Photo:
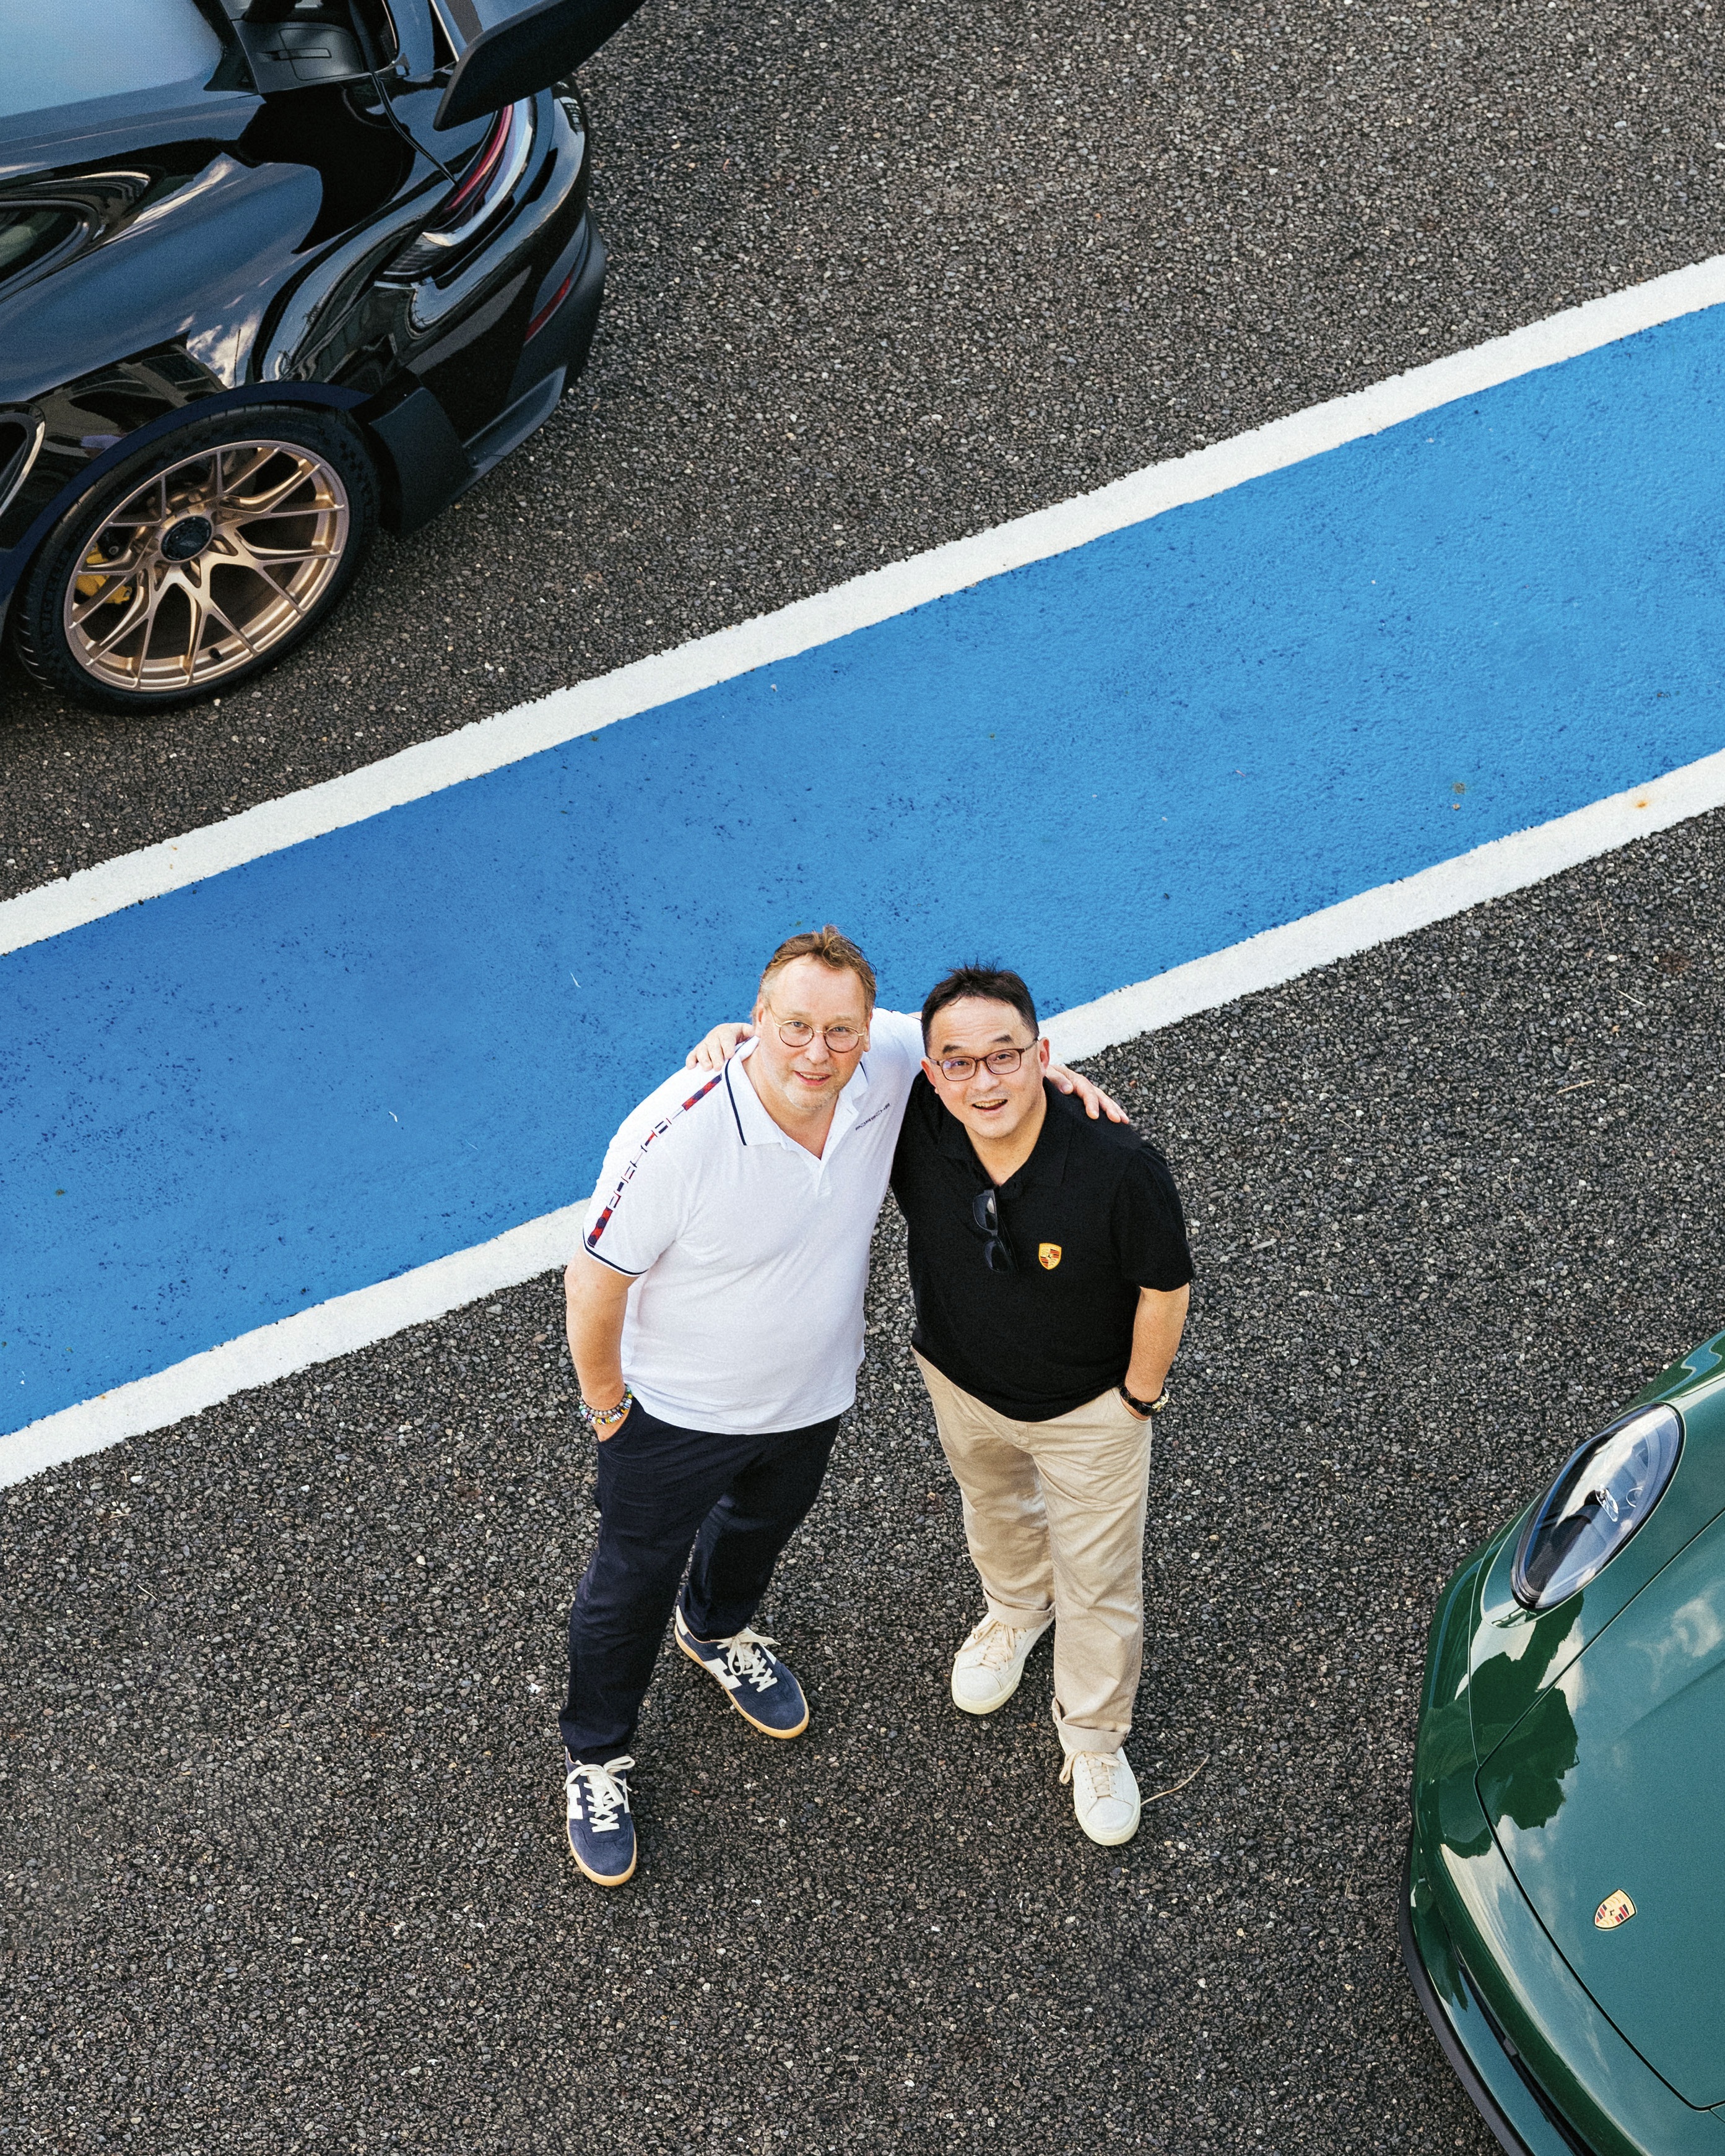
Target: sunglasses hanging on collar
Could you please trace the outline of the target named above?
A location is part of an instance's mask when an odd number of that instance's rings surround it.
[[[971,1230],[983,1240],[983,1262],[989,1270],[1018,1270],[1017,1261],[1000,1221],[998,1189],[992,1184],[977,1194],[972,1201],[970,1222]]]

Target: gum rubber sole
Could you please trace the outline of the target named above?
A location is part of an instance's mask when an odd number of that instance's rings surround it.
[[[619,1875],[602,1876],[593,1871],[586,1866],[569,1842],[570,1853],[578,1870],[586,1879],[601,1888],[614,1887],[628,1882],[634,1876],[639,1863],[639,1845],[628,1871]]]
[[[742,1705],[736,1694],[727,1694],[729,1703],[753,1729],[770,1738],[788,1740],[802,1734],[809,1726],[810,1713],[805,1695],[805,1711],[802,1719],[794,1728],[783,1729],[772,1727],[755,1719]],[[680,1632],[674,1629],[674,1635],[679,1647],[689,1659],[711,1676],[711,1671],[703,1660],[685,1640]]]

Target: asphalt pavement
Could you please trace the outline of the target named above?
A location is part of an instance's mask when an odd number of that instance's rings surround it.
[[[1421,2020],[1396,1955],[1394,1911],[1424,1632],[1439,1582],[1618,1403],[1722,1320],[1725,1276],[1711,1195],[1725,1168],[1719,1052],[1725,961],[1725,817],[1713,816],[1304,980],[1110,1052],[1093,1067],[1167,1147],[1189,1201],[1200,1281],[1152,1474],[1148,1658],[1131,1752],[1151,1804],[1133,1845],[1098,1851],[1077,1834],[1048,1715],[1049,1657],[1039,1649],[1017,1700],[986,1722],[958,1717],[945,1697],[949,1656],[978,1611],[952,1491],[907,1352],[907,1300],[896,1216],[880,1231],[865,1370],[823,1499],[788,1555],[762,1620],[808,1684],[814,1721],[792,1745],[756,1738],[681,1656],[663,1658],[637,1743],[640,1875],[608,1895],[578,1878],[564,1850],[555,1725],[564,1606],[592,1540],[591,1446],[574,1422],[554,1276],[8,1491],[0,1602],[5,2103],[0,2147],[23,2149],[530,2149],[1040,2152],[1089,2145],[1282,2156],[1491,2148]]]
[[[251,688],[170,716],[121,721],[74,711],[0,665],[0,896],[197,825],[907,555],[1719,250],[1725,133],[1717,32],[1705,8],[1523,1],[1391,8],[1348,0],[1240,0],[1199,7],[808,3],[750,10],[654,0],[583,74],[596,126],[595,209],[613,253],[610,290],[590,370],[547,427],[454,510],[404,542],[385,542],[341,613],[308,649]]]
[[[1201,1282],[1153,1475],[1150,1652],[1132,1752],[1151,1804],[1136,1843],[1104,1852],[1078,1836],[1048,1715],[1045,1648],[1013,1704],[986,1723],[957,1717],[945,1697],[949,1654],[977,1614],[952,1491],[913,1372],[897,1224],[883,1224],[859,1404],[765,1616],[814,1697],[810,1732],[788,1747],[754,1738],[682,1658],[663,1662],[639,1738],[640,1877],[608,1897],[575,1877],[562,1843],[554,1723],[564,1605],[592,1541],[591,1484],[551,1277],[7,1492],[0,1581],[0,2148],[498,2151],[594,2143],[624,2152],[1131,2148],[1273,2155],[1490,2148],[1423,2025],[1396,1958],[1394,1910],[1424,1627],[1440,1578],[1572,1445],[1725,1310],[1717,1234],[1725,818],[1712,817],[1276,992],[1112,1051],[1095,1066],[1168,1149],[1190,1205]],[[1718,249],[1719,63],[1708,16],[1622,6],[780,8],[752,14],[656,1],[588,71],[614,284],[591,372],[537,439],[427,532],[386,545],[327,633],[254,691],[146,723],[80,716],[5,672],[0,721],[1,890],[13,891],[372,760],[382,752]]]

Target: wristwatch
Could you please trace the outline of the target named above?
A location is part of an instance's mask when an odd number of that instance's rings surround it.
[[[1142,1401],[1132,1395],[1123,1383],[1117,1389],[1120,1396],[1133,1412],[1142,1416],[1151,1415],[1161,1413],[1168,1407],[1170,1396],[1168,1388],[1165,1383],[1158,1396],[1153,1401]]]
[[[625,1384],[620,1400],[612,1408],[602,1409],[594,1409],[583,1399],[577,1399],[577,1412],[583,1421],[597,1434],[603,1426],[608,1426],[621,1420],[634,1399],[632,1390]]]

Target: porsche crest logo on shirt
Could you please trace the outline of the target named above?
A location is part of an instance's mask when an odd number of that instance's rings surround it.
[[[1042,1242],[1038,1245],[1038,1256],[1040,1264],[1045,1270],[1052,1270],[1057,1267],[1060,1262],[1062,1255],[1062,1245],[1054,1243]]]
[[[1629,1922],[1636,1913],[1635,1906],[1627,1894],[1617,1889],[1606,1897],[1594,1912],[1594,1923],[1596,1928],[1604,1931],[1615,1930]]]

